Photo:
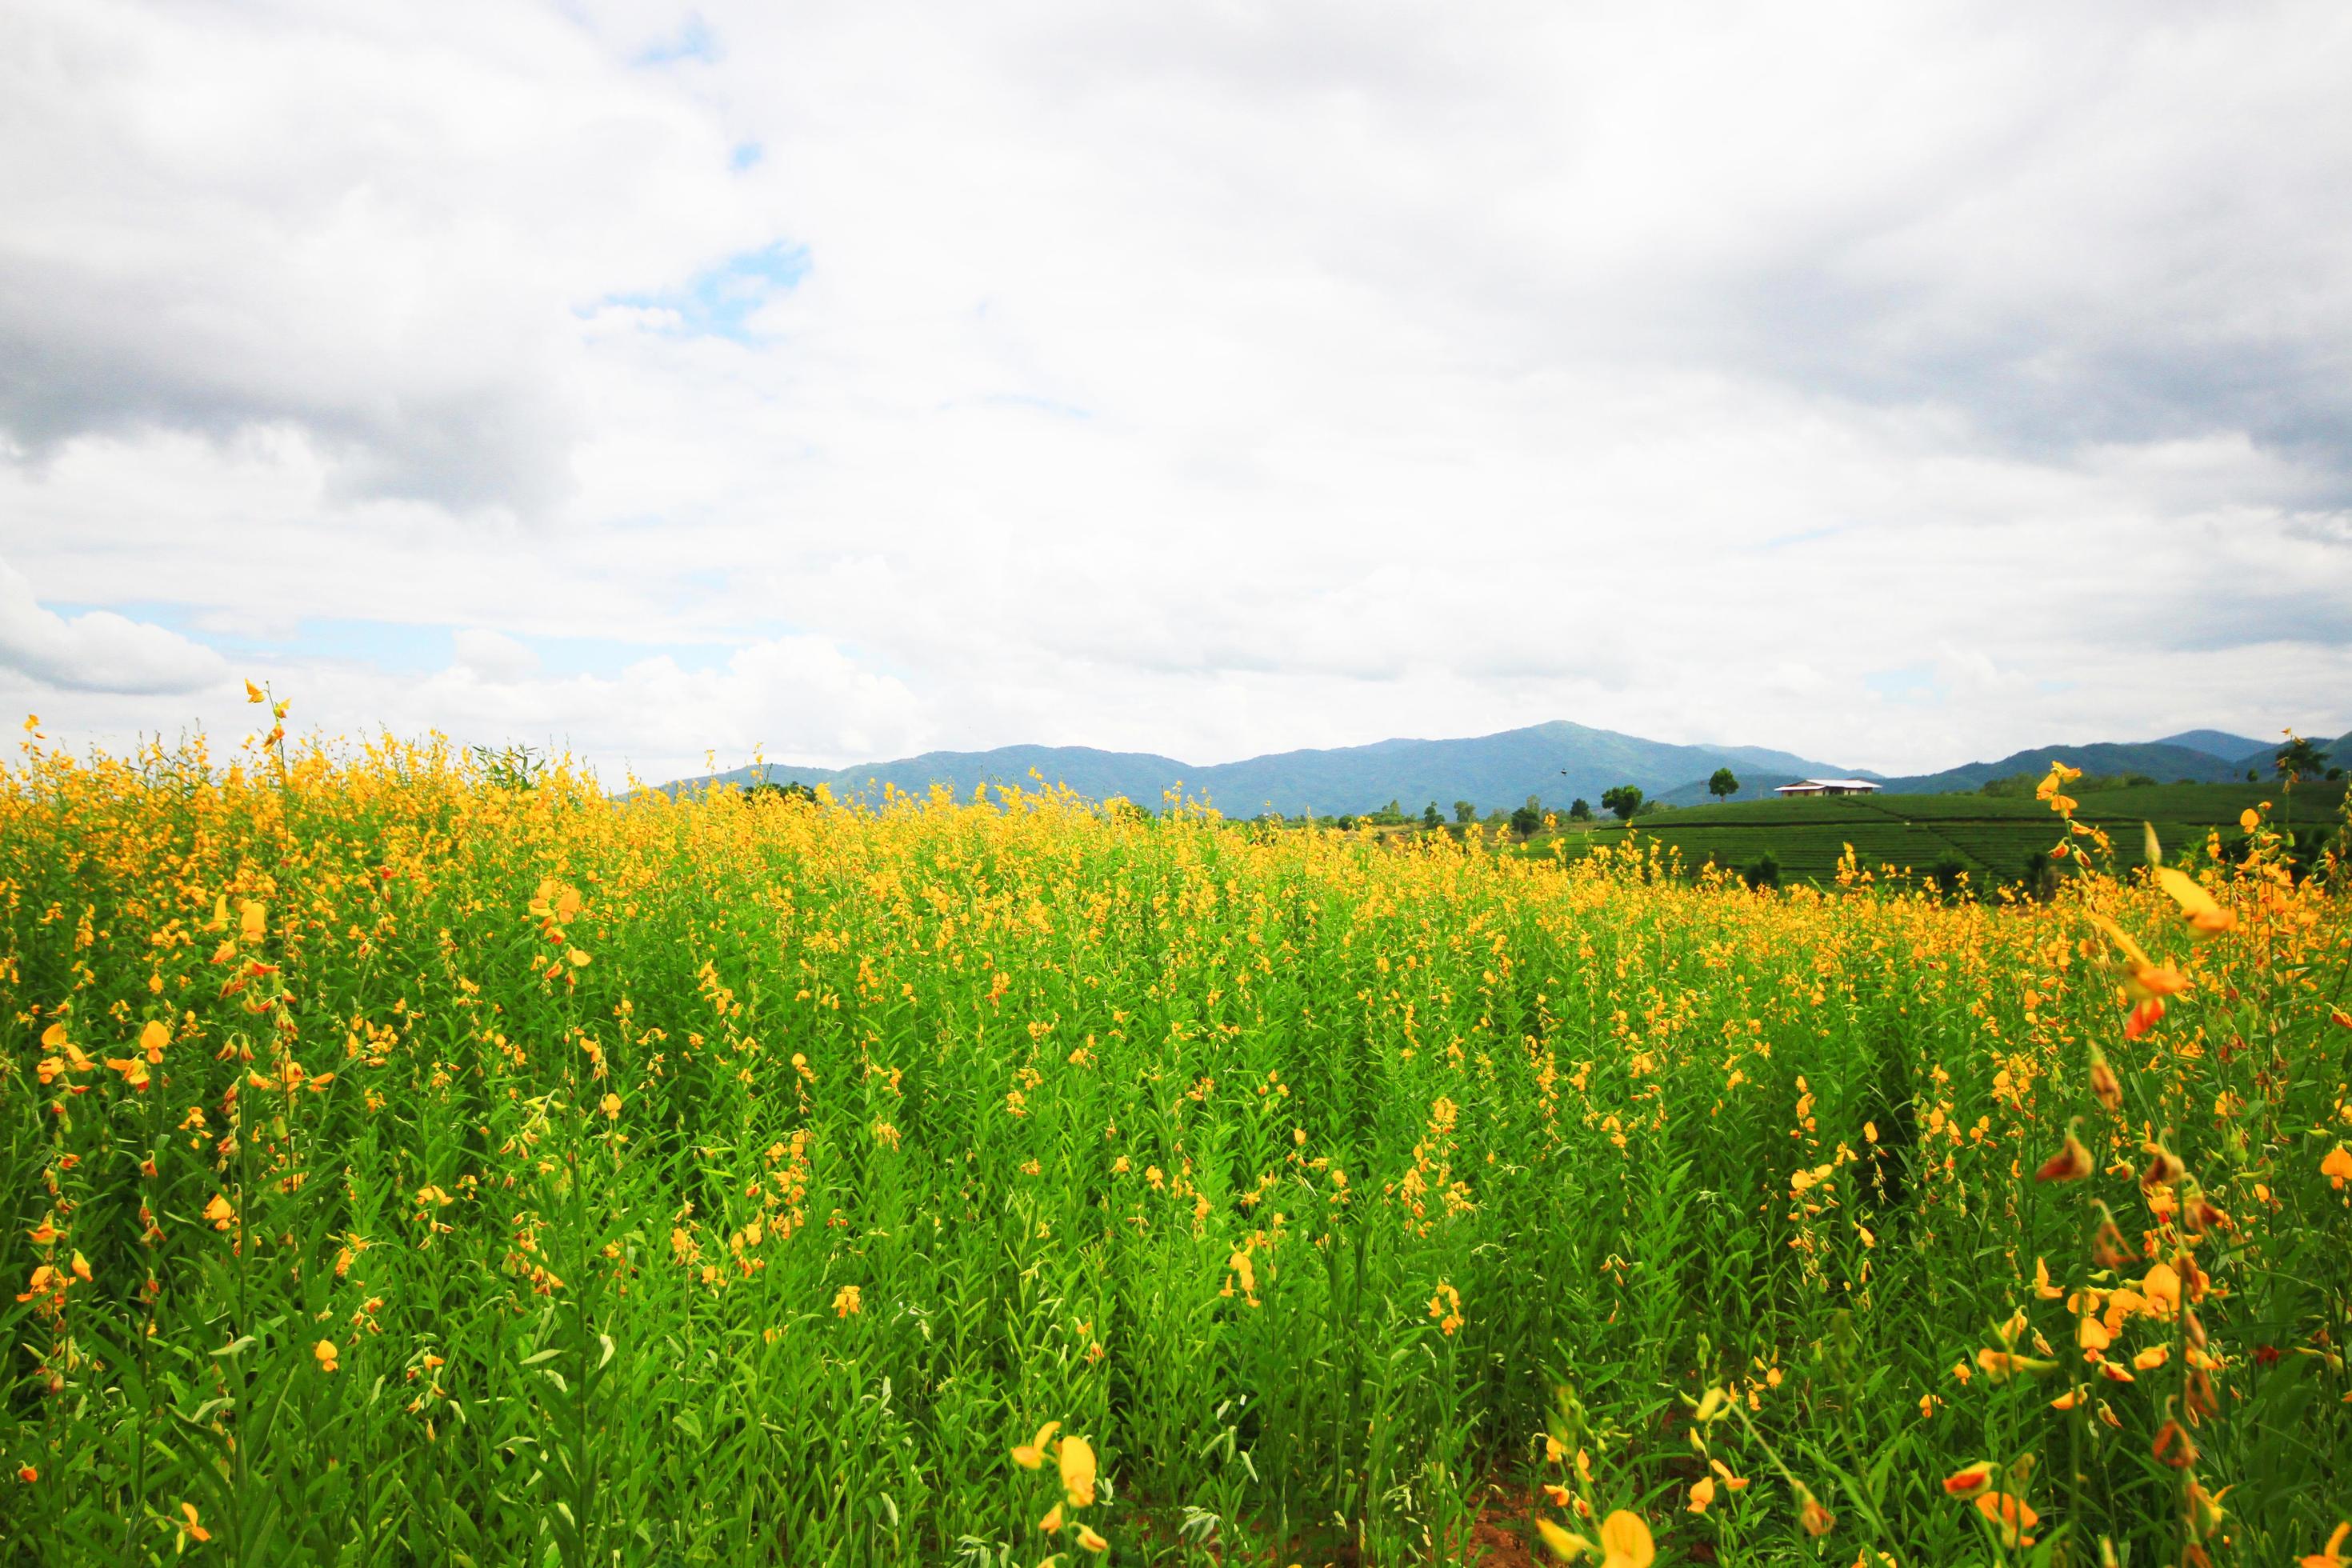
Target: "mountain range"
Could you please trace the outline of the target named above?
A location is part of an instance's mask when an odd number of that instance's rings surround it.
[[[1760,746],[1670,743],[1558,721],[1476,738],[1448,740],[1398,739],[1346,748],[1297,750],[1200,767],[1152,753],[1110,752],[1084,747],[1015,745],[972,752],[939,752],[840,770],[769,763],[675,782],[669,791],[761,783],[827,784],[836,795],[871,797],[887,786],[919,795],[940,784],[964,796],[982,784],[1034,786],[1040,778],[1097,799],[1120,796],[1155,807],[1171,790],[1208,801],[1229,816],[1363,813],[1394,801],[1409,813],[1433,800],[1450,817],[1454,801],[1468,799],[1481,812],[1516,807],[1532,795],[1555,810],[1580,796],[1597,805],[1605,789],[1629,783],[1668,805],[1704,803],[1715,770],[1728,766],[1742,783],[1738,798],[1755,798],[1802,776],[1859,776],[1878,779],[1889,793],[1958,793],[2013,773],[2044,772],[2053,756],[2092,773],[2143,773],[2162,781],[2227,782],[2266,763],[2276,744],[2203,729],[2149,742],[2052,745],[1927,774],[1889,778]],[[2332,743],[2336,762],[2352,761],[2352,734]]]

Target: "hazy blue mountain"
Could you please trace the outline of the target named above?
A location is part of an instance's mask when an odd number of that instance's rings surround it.
[[[2236,763],[2240,769],[2253,764],[2260,754],[2264,763],[2278,743],[2260,741],[2215,730],[2200,729],[2159,738],[2156,744],[2170,744],[2205,752],[2224,761]]]
[[[1097,799],[1117,795],[1156,807],[1163,792],[1181,784],[1187,795],[1207,798],[1228,816],[1251,816],[1269,808],[1288,815],[1375,811],[1392,799],[1414,814],[1432,799],[1450,816],[1454,800],[1469,799],[1483,812],[1517,807],[1530,795],[1560,810],[1578,795],[1597,804],[1603,790],[1629,782],[1655,795],[1706,780],[1718,767],[1782,778],[1847,770],[1766,748],[1679,745],[1559,721],[1482,737],[1439,741],[1398,739],[1356,747],[1288,752],[1197,768],[1166,757],[1070,747],[1013,746],[979,752],[935,752],[892,762],[835,770],[777,763],[680,782],[670,788],[759,782],[827,784],[838,794],[873,795],[885,784],[915,793],[943,782],[962,795],[982,783],[1034,784],[1030,771]]]
[[[2160,742],[2061,744],[2027,749],[1997,761],[1974,763],[1935,773],[1886,779],[1883,787],[1890,793],[1937,794],[1973,791],[1990,780],[2023,773],[2043,773],[2054,759],[2091,774],[2144,773],[2161,782],[2221,783],[2242,779],[2249,762],[2225,760],[2210,752],[2178,744]]]
[[[838,795],[878,795],[886,784],[906,793],[922,794],[941,782],[966,796],[982,784],[1037,787],[1033,769],[1048,784],[1063,784],[1094,800],[1122,795],[1157,808],[1161,792],[1190,772],[1182,763],[1155,754],[1111,752],[1092,748],[1013,745],[979,752],[934,752],[898,760],[836,770],[788,763],[756,764],[704,778],[679,781],[667,788],[697,788],[710,784],[745,785],[761,782],[826,784]]]

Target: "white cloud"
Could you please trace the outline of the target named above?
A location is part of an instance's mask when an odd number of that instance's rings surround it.
[[[141,695],[184,694],[224,680],[226,668],[216,652],[161,626],[131,620],[111,611],[89,610],[68,619],[40,606],[24,575],[0,559],[0,667],[42,687],[64,691]]]
[[[537,655],[530,647],[505,634],[484,628],[469,628],[457,632],[453,639],[456,659],[454,667],[487,683],[509,684],[528,678],[540,666]]]
[[[1702,21],[1646,7],[1498,6],[1476,25],[1402,5],[1133,11],[1054,3],[815,10],[620,4],[478,9],[26,0],[0,17],[0,545],[54,603],[182,605],[183,624],[289,687],[312,721],[573,739],[607,765],[698,766],[706,747],[816,762],[1029,740],[1151,749],[1192,759],[1570,718],[1670,739],[1767,742],[1861,766],[1925,768],[2058,738],[2352,726],[2352,20],[2331,5],[1821,6]],[[319,628],[357,620],[424,629],[449,668],[356,653]],[[619,639],[661,658],[580,677],[530,655],[559,638]],[[89,733],[170,727],[176,707],[91,698]],[[1872,677],[1917,666],[1934,679],[1896,696]]]

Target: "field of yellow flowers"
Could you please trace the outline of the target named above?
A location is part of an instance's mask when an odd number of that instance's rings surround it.
[[[1936,901],[1847,867],[1837,889],[1759,892],[1675,876],[1639,846],[1562,867],[1435,835],[1408,844],[1097,806],[1051,791],[973,801],[606,798],[582,776],[488,772],[436,743],[295,749],[278,733],[223,763],[190,747],[78,760],[30,742],[0,787],[0,1563],[329,1564],[1396,1563],[1587,1556],[1597,1563],[2337,1564],[2352,1497],[2352,884],[2336,858],[2296,882],[2257,816],[2243,865],[2168,844],[2169,875],[2107,876],[2097,828],[2071,824],[2061,770],[2044,789],[2072,872],[2051,902]]]

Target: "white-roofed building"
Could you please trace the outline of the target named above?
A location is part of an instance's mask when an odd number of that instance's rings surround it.
[[[1783,796],[1861,795],[1877,792],[1882,787],[1878,783],[1861,779],[1847,778],[1843,779],[1806,779],[1776,787],[1774,794]]]

